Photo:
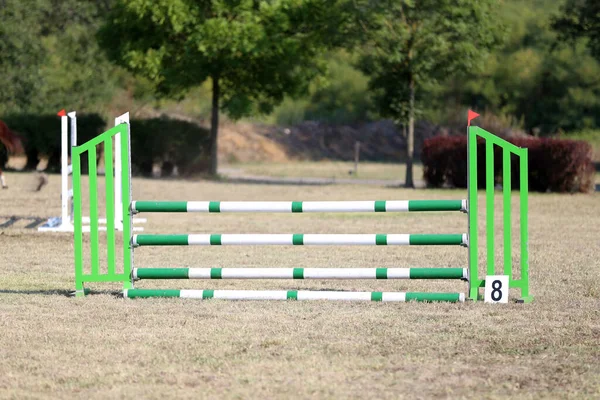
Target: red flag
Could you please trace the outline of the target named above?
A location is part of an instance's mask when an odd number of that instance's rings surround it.
[[[469,109],[468,112],[468,126],[470,126],[472,120],[481,115]]]
[[[66,111],[63,109],[56,114],[61,117],[65,117],[66,115]]]

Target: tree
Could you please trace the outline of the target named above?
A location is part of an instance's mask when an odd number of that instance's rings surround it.
[[[38,22],[40,18],[39,8],[41,1],[34,1],[25,2],[21,0],[4,0],[0,6],[0,112],[5,113],[15,112],[30,107],[35,100],[36,89],[40,87],[43,81],[42,72],[44,48],[38,38],[41,32]]]
[[[210,79],[212,83],[211,140],[211,174],[217,174],[217,161],[219,110],[224,110],[234,119],[258,113],[266,113],[283,100],[285,94],[294,95],[306,92],[309,82],[323,71],[322,53],[343,41],[346,14],[342,9],[343,2],[320,0],[289,0],[267,1],[245,0],[207,0],[201,1],[173,0],[118,0],[100,34],[100,42],[112,60],[134,73],[150,80],[159,95],[172,98],[180,98],[190,89]]]
[[[600,3],[596,0],[568,0],[561,8],[561,15],[557,17],[553,20],[553,28],[559,33],[562,40],[571,41],[581,38],[586,38],[588,41],[588,46],[593,56],[600,61]]]
[[[95,35],[100,17],[106,10],[109,5],[109,0],[100,1],[96,0],[0,0],[0,110],[3,114],[25,112],[55,113],[59,108],[70,108],[82,111],[95,109],[96,106],[112,96],[111,85],[115,80],[114,68],[99,50]]]
[[[414,131],[415,116],[424,100],[428,88],[438,82],[463,71],[480,69],[487,54],[499,43],[501,30],[495,15],[494,0],[355,0],[358,27],[364,32],[364,41],[359,66],[370,78],[370,87],[374,92],[382,116],[391,117],[397,124],[407,127],[406,187],[413,187]]]

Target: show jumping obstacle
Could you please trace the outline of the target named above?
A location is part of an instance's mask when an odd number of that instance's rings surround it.
[[[69,187],[69,177],[72,173],[72,166],[69,162],[68,121],[70,118],[71,132],[71,138],[70,142],[71,148],[77,146],[77,117],[75,111],[67,113],[63,109],[56,114],[61,118],[61,216],[51,218],[43,225],[38,227],[38,231],[45,232],[74,232],[73,201],[73,189]],[[116,213],[114,225],[116,230],[123,231],[122,197],[120,192],[115,191],[114,201]],[[119,136],[117,135],[114,140],[115,144],[115,178],[117,187],[121,188],[119,182],[121,175],[121,159],[119,155],[121,153]],[[115,119],[115,126],[121,123],[129,124],[129,112]],[[106,225],[106,218],[99,218],[97,222],[101,225]],[[133,223],[145,223],[146,219],[135,218]],[[90,217],[83,217],[83,224],[90,224]],[[90,225],[84,225],[83,229],[86,233],[90,231]],[[99,230],[106,230],[106,226],[99,226]],[[143,227],[135,227],[134,230],[143,230]]]
[[[468,200],[351,201],[300,202],[296,201],[236,202],[201,201],[132,201],[129,126],[127,121],[82,145],[72,147],[73,163],[76,296],[83,296],[88,289],[83,286],[87,282],[122,282],[125,298],[172,297],[207,299],[288,300],[355,300],[393,302],[415,301],[435,301],[462,302],[467,298],[474,301],[481,298],[480,288],[485,287],[487,277],[493,288],[492,299],[503,296],[500,291],[508,292],[495,277],[494,248],[494,146],[502,147],[503,154],[503,205],[504,261],[502,271],[510,289],[520,289],[520,302],[532,302],[528,287],[527,180],[527,149],[522,149],[477,127],[468,127]],[[149,246],[184,246],[188,245],[215,246],[244,245],[362,245],[385,246],[408,245],[449,245],[469,247],[468,268],[136,268],[133,264],[133,248]],[[240,212],[305,213],[320,212],[437,212],[442,211],[464,212],[468,214],[468,233],[446,234],[189,234],[174,235],[132,234],[133,215],[140,212],[178,213],[185,212],[217,213]],[[467,281],[469,294],[459,293],[305,291],[301,290],[253,291],[249,290],[189,290],[133,289],[134,282],[143,279],[202,279],[206,280],[223,279],[447,279]],[[127,167],[120,170],[120,182],[107,171],[105,181],[106,213],[107,217],[106,242],[107,266],[100,271],[100,258],[97,195],[96,147],[103,144],[106,169],[113,165],[112,139],[119,136],[122,150],[120,154],[121,164]],[[486,172],[486,239],[487,255],[485,274],[480,275],[478,254],[477,187],[477,138],[485,140]],[[513,275],[511,241],[511,155],[519,158],[520,182],[520,271]],[[83,255],[83,238],[81,156],[88,153],[90,213],[90,264],[85,266]],[[118,206],[112,200],[116,193],[121,193],[121,209],[124,216],[123,231],[123,265],[117,270],[115,220]]]

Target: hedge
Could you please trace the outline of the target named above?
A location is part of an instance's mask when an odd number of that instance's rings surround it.
[[[546,192],[588,192],[594,189],[594,166],[592,160],[592,148],[590,144],[584,141],[547,138],[509,138],[509,142],[528,149],[529,163],[529,187],[531,191]],[[467,136],[453,136],[447,137],[439,136],[425,140],[421,156],[424,169],[424,178],[428,187],[437,187],[448,186],[462,188],[466,188],[467,178]],[[478,142],[478,188],[485,188],[485,143],[482,138]],[[502,149],[494,145],[494,184],[502,184]],[[511,156],[511,180],[513,188],[519,188],[519,164],[518,157]]]
[[[132,172],[148,176],[152,174],[152,163],[163,163],[163,173],[169,174],[176,165],[180,174],[187,175],[208,170],[210,159],[209,134],[208,130],[190,122],[163,117],[150,119],[131,120],[132,160]],[[48,157],[48,165],[46,172],[60,173],[61,142],[60,133],[60,118],[55,115],[40,115],[20,114],[1,117],[9,127],[23,138],[27,159],[26,169],[31,170],[35,169],[40,157]],[[77,114],[77,123],[78,143],[81,144],[95,137],[110,127],[99,114]],[[87,174],[87,160],[84,155],[82,162],[82,171]],[[70,142],[70,123],[69,125],[69,144]],[[97,156],[103,155],[99,150]]]

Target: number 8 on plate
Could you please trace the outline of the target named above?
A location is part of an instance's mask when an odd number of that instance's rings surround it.
[[[488,275],[485,279],[485,287],[484,302],[489,303],[508,303],[509,289],[509,275]]]

